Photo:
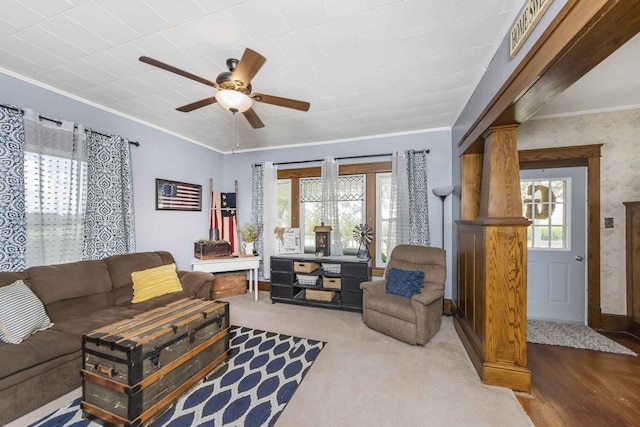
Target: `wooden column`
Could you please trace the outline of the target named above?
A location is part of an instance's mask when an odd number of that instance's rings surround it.
[[[516,140],[516,125],[491,127],[484,136],[484,155],[464,155],[462,163],[463,203],[467,199],[469,208],[463,211],[462,220],[458,222],[458,294],[456,304],[456,328],[483,382],[487,384],[503,386],[522,391],[529,391],[531,382],[526,357],[526,231],[529,221],[522,216],[518,154]],[[482,163],[482,179],[479,188],[479,205],[476,218],[471,218],[478,185],[470,177],[477,176],[478,166]]]

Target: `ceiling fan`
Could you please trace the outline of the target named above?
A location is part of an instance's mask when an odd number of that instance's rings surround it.
[[[254,101],[308,112],[311,105],[307,102],[258,93],[252,93],[251,81],[266,61],[264,57],[258,53],[246,48],[240,61],[234,58],[229,58],[226,62],[229,70],[219,74],[214,82],[146,56],[141,56],[139,60],[146,63],[215,88],[219,91],[213,96],[176,108],[180,112],[189,112],[217,102],[224,108],[234,114],[241,112],[253,128],[261,128],[265,126],[252,107]]]

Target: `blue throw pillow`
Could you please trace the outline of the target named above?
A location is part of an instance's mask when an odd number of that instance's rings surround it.
[[[409,298],[420,293],[423,286],[425,275],[423,271],[409,271],[396,268],[390,268],[387,275],[386,291],[387,293],[401,296]]]

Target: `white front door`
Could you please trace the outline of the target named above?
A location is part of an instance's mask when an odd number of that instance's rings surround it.
[[[546,319],[586,323],[585,309],[586,293],[586,248],[585,244],[586,226],[586,167],[571,167],[521,171],[521,191],[523,202],[523,215],[533,221],[527,231],[528,249],[527,279],[528,294],[527,317],[534,319]]]

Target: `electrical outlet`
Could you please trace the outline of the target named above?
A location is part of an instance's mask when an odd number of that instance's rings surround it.
[[[604,219],[604,227],[607,228],[614,228],[614,219],[610,217]]]

